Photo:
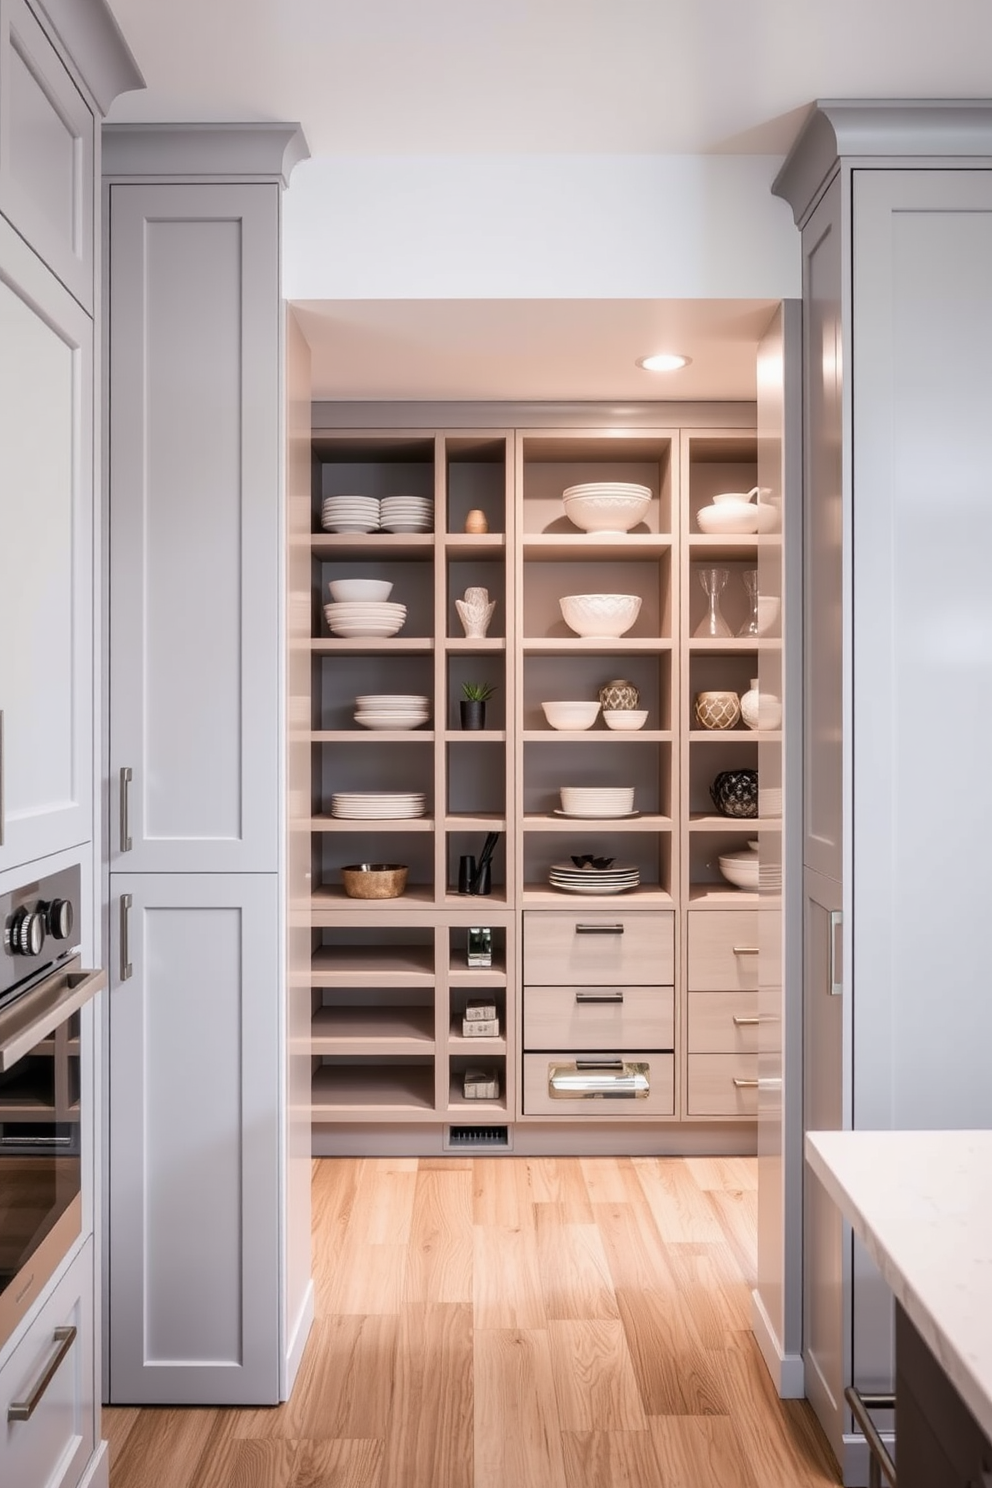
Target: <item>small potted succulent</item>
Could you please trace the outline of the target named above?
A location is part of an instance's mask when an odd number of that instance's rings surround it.
[[[486,701],[496,689],[490,683],[464,682],[462,686],[463,697],[460,703],[460,711],[461,727],[466,730],[481,730],[485,728],[486,714]]]

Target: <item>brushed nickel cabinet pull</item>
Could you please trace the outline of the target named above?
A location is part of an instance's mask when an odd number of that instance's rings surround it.
[[[590,1004],[622,1004],[624,1000],[624,993],[621,989],[609,990],[601,990],[589,991],[578,989],[575,993],[575,1003]]]
[[[129,980],[133,973],[133,968],[129,958],[129,914],[132,904],[132,896],[130,892],[120,895],[120,982]]]
[[[576,923],[575,934],[623,934],[625,928],[623,924],[611,924],[607,925]]]
[[[20,1422],[29,1420],[40,1403],[60,1366],[75,1341],[77,1330],[74,1325],[56,1327],[53,1332],[53,1351],[25,1400],[11,1402],[8,1407],[6,1419],[10,1422]]]
[[[757,1078],[749,1079],[734,1077],[733,1082],[734,1086],[739,1089],[750,1088],[758,1088],[759,1082]]]
[[[756,946],[738,946],[734,945],[732,949],[734,955],[755,955],[759,954],[759,948]]]
[[[129,831],[129,786],[133,777],[132,767],[120,767],[120,788],[119,814],[120,822],[120,852],[125,853],[132,850],[132,841]]]
[[[833,996],[843,995],[842,940],[843,912],[838,910],[830,911],[829,994]]]
[[[758,1016],[749,1016],[733,1015],[733,1024],[740,1027],[745,1026],[756,1026],[759,1022]]]

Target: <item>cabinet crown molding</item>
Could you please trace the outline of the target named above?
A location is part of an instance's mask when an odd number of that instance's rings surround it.
[[[240,180],[274,181],[285,187],[296,164],[309,157],[309,148],[299,123],[267,122],[187,123],[124,123],[103,125],[103,175],[107,178]]]
[[[943,164],[950,159],[984,161],[992,168],[992,99],[881,100],[816,100],[771,189],[791,205],[797,225],[802,226],[841,159],[880,165],[913,157],[917,164]]]
[[[34,8],[60,39],[102,115],[106,114],[115,98],[123,92],[145,88],[145,81],[106,0],[29,0]]]

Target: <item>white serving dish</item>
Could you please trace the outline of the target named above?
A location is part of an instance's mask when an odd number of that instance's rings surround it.
[[[557,730],[574,731],[584,731],[594,723],[600,709],[599,701],[554,701],[542,702],[541,706],[551,727]]]
[[[650,506],[651,493],[648,487],[625,487],[616,483],[604,483],[570,488],[563,493],[563,502],[567,516],[574,525],[587,532],[621,534],[626,533],[643,520]]]
[[[361,601],[388,601],[394,584],[389,581],[351,578],[330,581],[328,585],[332,600],[336,602]]]
[[[756,487],[749,493],[722,493],[714,497],[711,505],[700,508],[696,515],[697,524],[701,532],[708,534],[735,535],[752,534],[758,531],[760,519],[757,507],[750,498],[758,493]]]
[[[759,854],[749,847],[748,849],[718,856],[718,864],[721,872],[726,879],[737,887],[750,890],[757,890],[759,886]]]
[[[589,639],[615,639],[626,633],[636,621],[642,602],[640,596],[619,594],[580,594],[561,597],[559,603],[565,623],[579,636]]]
[[[648,717],[648,710],[603,710],[603,718],[608,728],[615,731],[637,731],[644,727]]]

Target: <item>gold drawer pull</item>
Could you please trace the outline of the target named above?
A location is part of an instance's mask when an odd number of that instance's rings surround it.
[[[738,946],[734,945],[732,949],[734,955],[759,955],[759,948],[756,946]]]
[[[611,990],[605,989],[597,990],[575,990],[575,1003],[588,1004],[622,1004],[624,1000],[624,992],[620,989]]]
[[[759,1018],[756,1016],[747,1016],[733,1015],[733,1023],[737,1026],[741,1027],[746,1026],[755,1026],[759,1024]]]
[[[56,1346],[47,1363],[35,1382],[27,1399],[23,1401],[10,1402],[7,1412],[7,1418],[9,1422],[29,1420],[40,1403],[59,1368],[75,1340],[77,1331],[75,1326],[58,1326],[53,1332],[53,1342]]]
[[[739,1089],[752,1088],[759,1088],[759,1081],[757,1078],[749,1079],[734,1077],[733,1082],[734,1086]]]

